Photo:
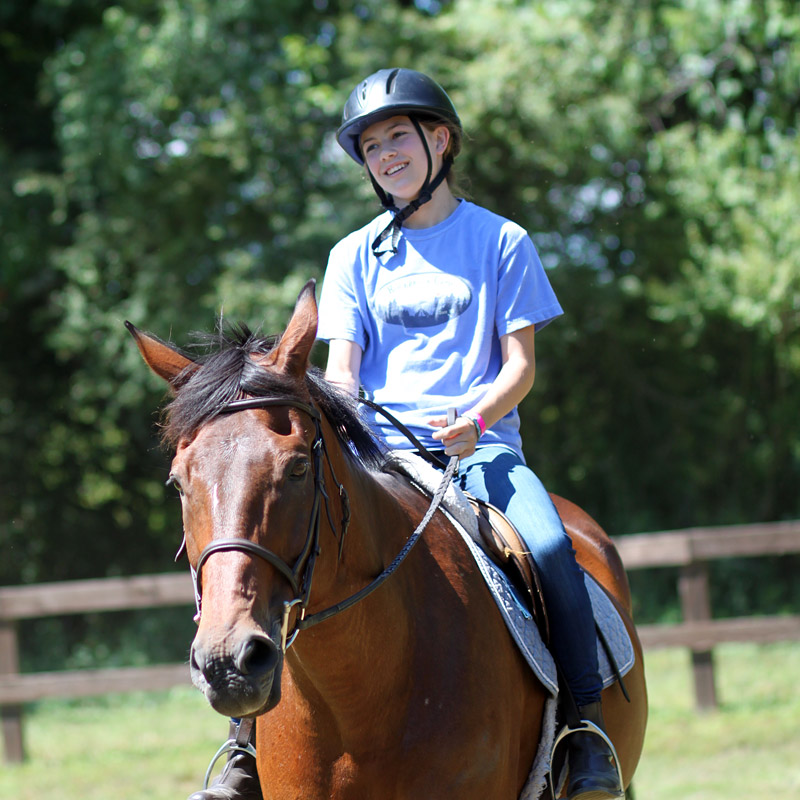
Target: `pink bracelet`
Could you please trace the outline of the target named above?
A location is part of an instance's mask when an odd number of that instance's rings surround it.
[[[464,414],[464,416],[472,420],[476,426],[476,432],[478,432],[478,438],[485,434],[487,426],[484,419],[480,413],[472,411]]]

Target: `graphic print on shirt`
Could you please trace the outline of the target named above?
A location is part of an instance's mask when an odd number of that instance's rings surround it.
[[[374,312],[384,323],[416,329],[442,325],[459,316],[468,308],[473,298],[472,288],[464,279],[441,272],[431,272],[400,277],[386,283],[377,290],[373,302]]]

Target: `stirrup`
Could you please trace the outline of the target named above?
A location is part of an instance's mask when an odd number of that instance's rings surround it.
[[[557,797],[553,776],[553,766],[556,750],[561,743],[572,734],[584,732],[598,735],[605,742],[609,749],[616,769],[620,788],[625,792],[620,761],[614,745],[608,736],[599,726],[587,719],[581,719],[581,727],[570,728],[568,724],[563,725],[555,739],[550,752],[550,768],[548,776],[552,798]],[[560,781],[562,788],[564,782]]]
[[[214,767],[217,761],[224,755],[231,752],[238,752],[250,755],[256,759],[256,751],[252,741],[254,719],[251,718],[241,719],[236,728],[236,736],[228,739],[219,749],[213,757],[206,771],[203,783],[202,790],[204,791],[209,788],[209,781]]]

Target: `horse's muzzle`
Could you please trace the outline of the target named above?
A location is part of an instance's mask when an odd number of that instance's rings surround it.
[[[193,684],[203,692],[211,706],[219,713],[233,717],[243,717],[267,711],[276,705],[280,698],[280,680],[283,658],[279,647],[274,640],[262,632],[251,632],[243,637],[214,642],[198,633],[191,647],[190,664]]]

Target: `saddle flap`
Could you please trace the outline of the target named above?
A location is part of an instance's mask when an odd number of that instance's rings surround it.
[[[466,495],[478,519],[478,529],[487,553],[526,596],[530,610],[536,620],[545,644],[549,644],[549,625],[537,566],[530,552],[513,524],[499,509],[488,502]]]

